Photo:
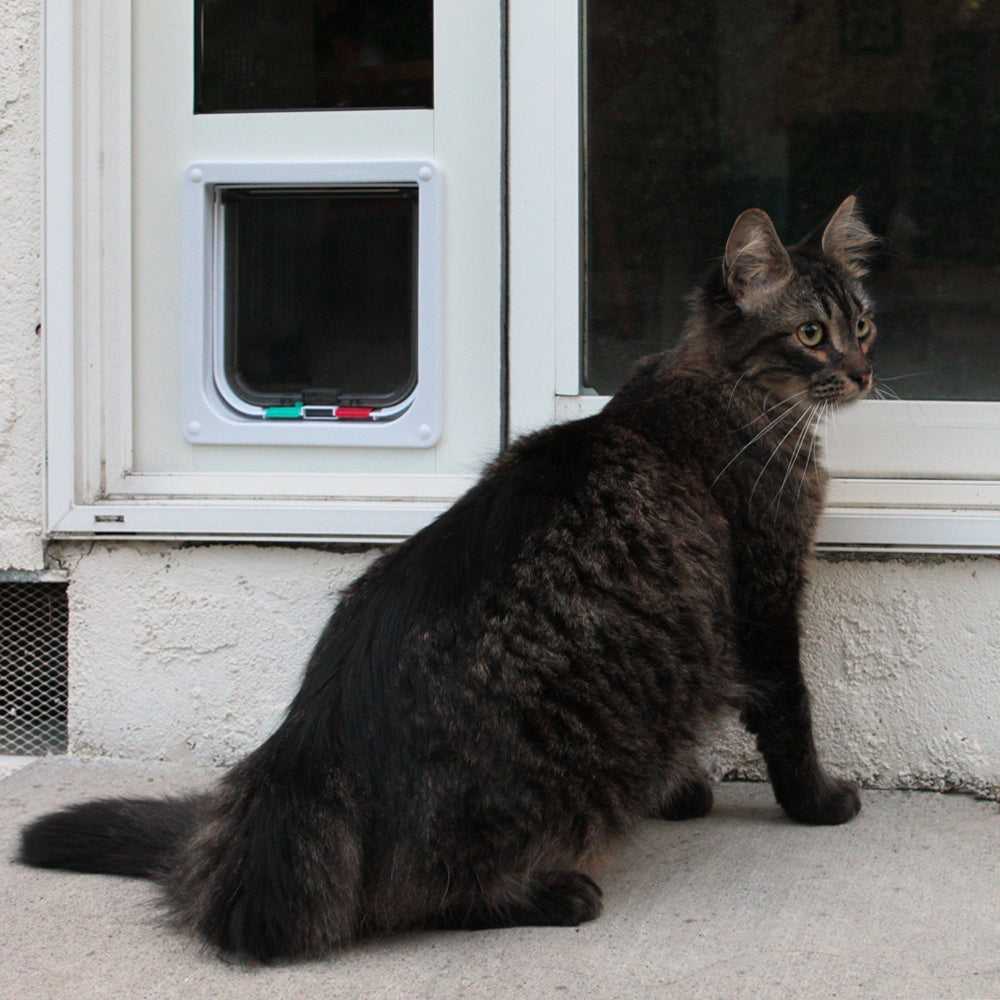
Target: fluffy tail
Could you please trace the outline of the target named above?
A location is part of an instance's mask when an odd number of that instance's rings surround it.
[[[164,800],[106,799],[80,804],[38,819],[23,831],[19,861],[32,866],[150,878],[162,885],[172,922],[224,952],[261,961],[320,956],[350,941],[359,930],[362,874],[360,846],[349,798],[335,781],[320,791],[277,781],[256,769],[252,759],[235,768],[212,794]]]
[[[362,876],[360,844],[347,797],[331,786],[324,795],[247,774],[240,766],[227,777],[204,822],[195,831],[165,884],[169,908],[178,924],[195,931],[204,941],[224,952],[261,961],[319,957],[352,940],[359,930]]]
[[[159,800],[143,799],[105,799],[82,803],[42,817],[22,830],[19,860],[26,865],[91,873],[100,873],[161,880],[168,875],[176,849],[194,828],[203,799],[192,796]]]

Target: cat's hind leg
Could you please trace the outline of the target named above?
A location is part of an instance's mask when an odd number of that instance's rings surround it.
[[[465,898],[450,902],[447,908],[435,917],[431,924],[438,929],[478,930],[519,926],[574,926],[595,919],[602,910],[602,890],[589,876],[574,870],[539,871],[527,876],[510,876],[499,879],[489,890],[468,893]]]
[[[654,808],[654,817],[675,821],[705,817],[711,811],[714,801],[714,796],[711,783],[703,773],[689,778],[675,786],[663,796],[661,800]]]
[[[704,817],[711,811],[714,801],[712,783],[703,769],[694,759],[676,759],[664,769],[663,777],[651,790],[648,809],[646,815],[650,818],[677,821]]]

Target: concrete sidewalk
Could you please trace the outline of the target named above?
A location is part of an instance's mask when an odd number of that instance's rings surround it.
[[[767,786],[727,784],[718,788],[716,809],[708,819],[675,824],[651,821],[617,854],[604,873],[605,913],[597,922],[574,929],[519,929],[491,932],[418,934],[370,943],[325,961],[292,967],[252,969],[227,965],[182,937],[156,925],[152,886],[138,881],[35,871],[0,862],[0,998],[55,998],[200,998],[244,1000],[478,998],[747,998],[875,998],[1000,1000],[1000,813],[996,804],[927,793],[866,792],[861,816],[847,827],[808,829],[784,820]],[[205,769],[52,758],[22,768],[0,781],[0,834],[6,859],[14,853],[17,829],[25,820],[57,805],[96,795],[173,793],[211,780]]]

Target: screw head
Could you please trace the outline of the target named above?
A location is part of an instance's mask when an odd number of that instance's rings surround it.
[[[195,183],[200,183],[203,179],[203,173],[200,168],[194,167],[189,172],[189,179]]]
[[[419,168],[418,175],[419,179],[423,181],[429,181],[433,175],[433,168],[429,165],[425,164]]]
[[[418,436],[423,441],[429,441],[432,436],[432,430],[430,426],[426,424],[421,424],[418,429]]]
[[[186,429],[189,436],[196,437],[200,434],[201,428],[200,422],[196,420],[193,420],[188,422]]]

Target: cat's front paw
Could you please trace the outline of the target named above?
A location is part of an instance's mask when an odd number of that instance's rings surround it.
[[[861,803],[858,785],[853,782],[824,776],[821,781],[786,798],[781,804],[788,815],[797,821],[813,825],[836,825],[848,822],[858,814],[861,808]]]

